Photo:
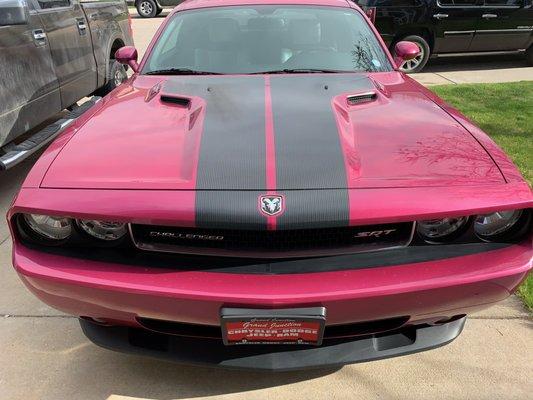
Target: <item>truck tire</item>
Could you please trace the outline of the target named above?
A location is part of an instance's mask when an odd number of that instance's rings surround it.
[[[526,51],[525,56],[526,54],[526,61],[528,64],[533,66],[533,45],[531,45]]]
[[[139,15],[144,18],[151,18],[155,17],[157,13],[158,7],[157,3],[153,0],[138,0],[137,3],[136,7]]]
[[[421,53],[414,59],[405,62],[400,66],[400,70],[406,73],[413,73],[420,72],[424,68],[426,64],[429,59],[431,51],[428,42],[423,37],[416,35],[408,35],[395,42],[393,46],[393,52],[394,50],[394,46],[397,42],[402,41],[410,41],[416,43],[420,49]]]
[[[100,88],[94,93],[97,95],[103,97],[109,93],[123,82],[128,78],[125,67],[117,61],[112,58],[109,63],[107,82]]]

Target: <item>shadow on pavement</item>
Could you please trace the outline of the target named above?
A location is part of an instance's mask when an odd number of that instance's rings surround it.
[[[73,369],[76,373],[67,375],[73,382],[62,382],[68,386],[75,385],[79,380],[86,381],[86,376],[82,377],[75,375],[79,374],[91,376],[105,364],[105,370],[113,372],[111,377],[98,380],[98,392],[107,396],[116,395],[147,399],[178,399],[231,394],[276,387],[314,379],[324,377],[339,371],[340,367],[289,372],[273,373],[235,370],[185,365],[97,349],[94,345],[90,344],[77,349],[86,354],[79,354],[71,360],[77,364]],[[84,361],[82,368],[79,363],[80,357]]]
[[[490,55],[468,56],[434,58],[432,58],[422,72],[432,73],[456,71],[497,70],[495,69],[512,68],[523,68],[528,66],[524,54],[514,54],[510,55]]]
[[[151,18],[144,18],[139,15],[135,9],[130,9],[130,14],[132,19],[143,20],[147,21],[154,20],[161,20],[167,17],[167,16],[171,10],[172,9],[165,10],[159,15],[155,17]]]

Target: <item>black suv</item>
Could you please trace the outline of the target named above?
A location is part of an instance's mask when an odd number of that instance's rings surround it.
[[[526,50],[526,56],[529,63],[533,65],[533,13],[532,0],[355,0],[370,16],[374,16],[376,27],[391,50],[396,42],[403,40],[415,41],[422,51],[418,57],[403,64],[401,69],[407,72],[419,72],[425,65],[431,55],[440,55],[458,53],[514,52]]]

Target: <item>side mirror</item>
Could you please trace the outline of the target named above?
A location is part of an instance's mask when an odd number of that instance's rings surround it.
[[[366,15],[370,20],[374,25],[375,23],[377,10],[376,7],[367,7],[364,9]]]
[[[138,58],[138,53],[135,47],[131,46],[125,46],[118,49],[115,54],[115,58],[119,63],[130,66],[134,72],[138,72],[139,66],[137,62]]]
[[[419,47],[416,43],[408,41],[400,41],[395,45],[394,52],[394,60],[398,68],[405,62],[412,59],[418,56],[421,52]]]
[[[25,2],[22,0],[0,0],[0,26],[19,25],[23,25],[27,23],[28,19],[28,13]]]

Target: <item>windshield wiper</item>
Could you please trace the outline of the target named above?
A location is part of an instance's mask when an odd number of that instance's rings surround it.
[[[163,69],[145,72],[146,75],[222,75],[221,73],[195,70],[183,68],[171,68],[167,69]]]
[[[336,70],[326,69],[303,68],[300,68],[296,69],[285,69],[265,71],[255,72],[251,74],[281,74],[302,73],[342,73],[355,72],[353,71]]]

